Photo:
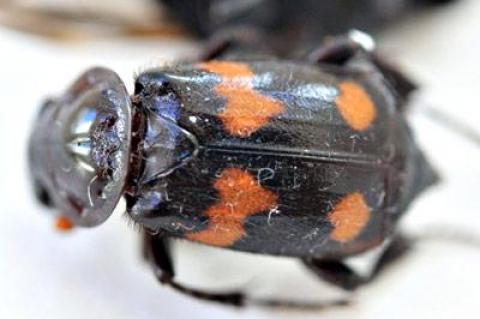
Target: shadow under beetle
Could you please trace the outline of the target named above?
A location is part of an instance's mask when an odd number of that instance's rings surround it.
[[[436,181],[436,175],[418,148],[404,117],[403,108],[414,86],[396,70],[377,57],[370,46],[356,40],[365,35],[354,33],[349,37],[332,38],[304,60],[280,60],[273,57],[238,58],[241,54],[227,46],[221,46],[207,54],[208,60],[150,69],[137,76],[134,95],[129,97],[123,83],[114,72],[101,68],[91,69],[81,76],[65,94],[46,103],[39,114],[30,142],[30,166],[39,199],[55,207],[75,226],[97,226],[108,218],[123,195],[127,200],[127,215],[145,230],[144,252],[160,281],[195,297],[236,305],[243,305],[249,298],[241,292],[215,293],[190,289],[176,282],[168,248],[169,238],[179,238],[233,250],[298,258],[320,278],[348,290],[352,290],[371,281],[389,264],[408,250],[409,242],[395,232],[396,223],[416,196]],[[343,262],[346,258],[360,254],[385,243],[389,243],[370,276],[361,276]],[[262,300],[262,304],[278,304],[282,301]]]

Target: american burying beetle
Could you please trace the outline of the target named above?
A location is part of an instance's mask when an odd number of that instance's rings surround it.
[[[37,192],[43,201],[56,207],[62,214],[62,225],[97,226],[108,218],[122,196],[126,198],[128,216],[145,230],[145,253],[160,281],[178,290],[199,298],[240,305],[250,300],[243,292],[213,293],[190,289],[176,282],[168,248],[169,238],[180,238],[213,246],[254,253],[297,258],[321,278],[350,291],[369,282],[386,266],[406,251],[409,242],[395,232],[397,222],[415,197],[436,181],[436,175],[418,148],[404,118],[403,105],[414,86],[397,71],[377,57],[366,35],[355,32],[351,36],[334,39],[314,52],[307,61],[239,58],[239,53],[223,50],[208,55],[213,59],[192,63],[184,63],[146,70],[136,78],[134,95],[129,97],[123,84],[114,72],[103,68],[92,69],[83,74],[64,95],[45,104],[40,113],[30,141],[30,165]],[[363,278],[342,262],[347,258],[388,243],[371,275]],[[277,304],[275,300],[262,300],[263,304]]]

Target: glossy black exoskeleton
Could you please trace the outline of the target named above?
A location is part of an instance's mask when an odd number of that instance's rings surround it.
[[[387,264],[401,255],[407,247],[401,236],[395,236],[396,223],[416,196],[435,181],[436,176],[415,143],[404,117],[403,106],[413,86],[398,72],[384,63],[365,47],[355,41],[351,38],[340,38],[316,50],[307,61],[238,59],[238,52],[217,51],[211,60],[150,69],[140,74],[136,80],[134,95],[129,98],[122,83],[112,71],[97,68],[86,72],[62,97],[47,104],[40,113],[30,144],[30,163],[35,182],[44,201],[47,197],[75,225],[96,226],[109,217],[121,196],[127,197],[127,214],[146,231],[145,251],[160,281],[195,297],[239,305],[247,299],[242,292],[211,293],[190,289],[174,281],[174,272],[168,251],[168,238],[181,238],[213,246],[255,253],[299,258],[320,277],[346,289],[353,289],[373,279]],[[370,277],[361,277],[342,262],[346,258],[361,253],[390,242]]]

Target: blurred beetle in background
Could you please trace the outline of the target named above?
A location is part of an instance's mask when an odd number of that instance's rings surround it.
[[[325,36],[345,33],[354,28],[369,32],[378,31],[412,11],[421,9],[431,5],[452,2],[451,0],[376,0],[358,1],[354,0],[340,1],[328,1],[306,0],[295,1],[281,0],[250,0],[246,1],[224,0],[195,0],[191,1],[163,0],[158,0],[169,8],[172,12],[190,32],[203,38],[207,38],[216,33],[245,28],[250,32],[254,30],[262,34],[266,42],[279,53],[287,55],[293,50],[301,50],[310,49],[323,40]]]

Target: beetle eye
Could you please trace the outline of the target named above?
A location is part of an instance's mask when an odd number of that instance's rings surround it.
[[[40,113],[30,144],[30,167],[35,180],[43,185],[62,215],[68,217],[74,224],[86,226],[98,225],[111,215],[122,193],[125,183],[130,152],[131,112],[130,100],[123,84],[116,74],[109,70],[97,68],[83,74],[64,95],[53,102],[54,105]]]

